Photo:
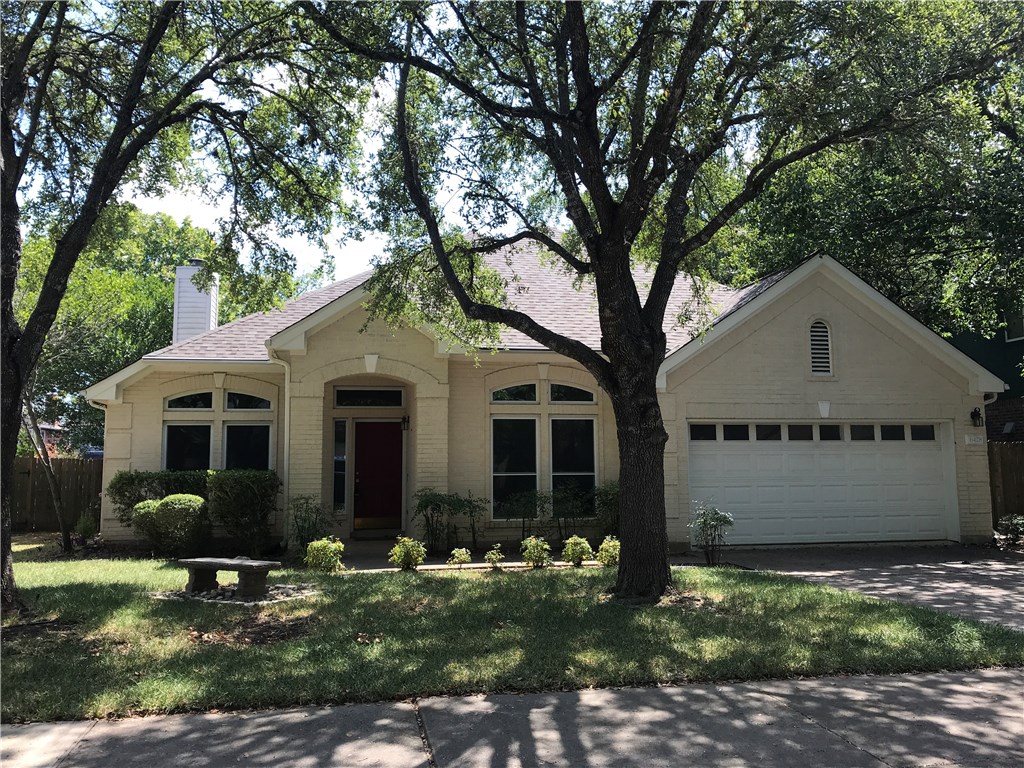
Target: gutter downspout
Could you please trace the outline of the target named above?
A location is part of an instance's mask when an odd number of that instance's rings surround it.
[[[290,459],[290,419],[291,397],[291,366],[290,362],[279,357],[276,351],[268,346],[268,354],[271,360],[284,368],[285,379],[284,394],[284,405],[282,418],[283,442],[282,465],[282,482],[283,494],[285,502],[283,542],[286,548],[290,535],[290,525],[288,501],[289,497]]]

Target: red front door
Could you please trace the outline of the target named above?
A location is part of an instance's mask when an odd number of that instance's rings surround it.
[[[354,527],[358,530],[375,529],[397,529],[402,527],[402,500],[403,496],[402,457],[402,432],[400,422],[394,421],[383,422],[355,421]]]

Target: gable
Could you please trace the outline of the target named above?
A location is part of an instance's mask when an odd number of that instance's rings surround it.
[[[961,352],[829,257],[818,257],[809,260],[784,276],[772,287],[720,318],[703,339],[695,339],[669,355],[659,371],[659,388],[666,389],[678,378],[673,372],[684,367],[692,371],[705,358],[717,358],[744,338],[759,334],[760,329],[772,326],[772,333],[789,346],[780,350],[778,359],[787,361],[796,375],[805,370],[810,373],[810,327],[815,315],[829,323],[828,313],[833,305],[852,311],[858,320],[847,328],[833,328],[835,343],[860,352],[856,355],[863,365],[871,367],[868,358],[880,356],[882,350],[898,349],[945,379],[973,394],[1004,391],[1005,384],[997,377]],[[795,303],[803,300],[803,326],[797,328],[790,323],[780,326],[776,319]],[[772,357],[767,348],[750,350],[760,367]],[[759,339],[770,346],[771,342],[763,333]],[[743,372],[740,365],[738,375],[751,375]]]

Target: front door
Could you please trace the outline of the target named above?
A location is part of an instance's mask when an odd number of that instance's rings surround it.
[[[355,421],[354,510],[353,523],[355,530],[388,529],[398,529],[402,527],[403,474],[402,435],[401,423],[397,421]]]

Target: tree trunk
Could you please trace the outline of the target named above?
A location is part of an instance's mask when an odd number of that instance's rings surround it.
[[[620,562],[617,581],[614,590],[617,597],[623,599],[657,600],[671,582],[666,524],[664,455],[667,438],[657,398],[656,383],[652,375],[650,381],[633,379],[636,389],[628,394],[613,398],[620,458]]]

